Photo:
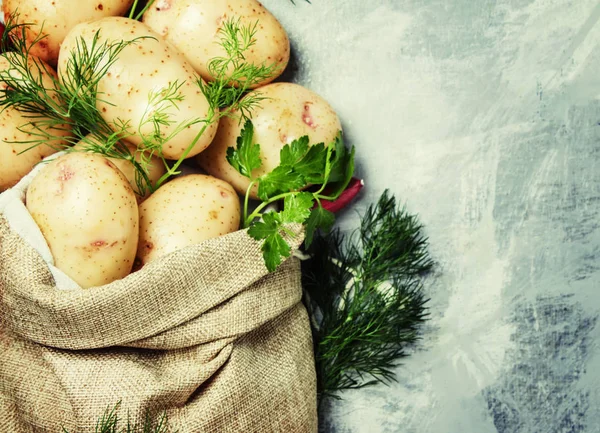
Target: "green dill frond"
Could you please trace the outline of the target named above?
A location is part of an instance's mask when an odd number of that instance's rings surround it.
[[[226,53],[226,57],[219,57],[211,59],[207,66],[211,80],[206,83],[199,79],[198,86],[214,109],[221,109],[223,113],[221,116],[238,116],[243,120],[249,118],[252,109],[264,99],[258,92],[248,98],[244,98],[250,89],[279,73],[280,66],[275,63],[255,65],[246,61],[245,53],[256,43],[256,34],[258,30],[258,21],[247,25],[242,25],[240,18],[231,18],[224,21],[219,31],[219,44]]]
[[[112,158],[125,159],[134,164],[139,193],[158,188],[170,177],[179,173],[178,168],[209,126],[224,116],[238,115],[248,117],[251,111],[263,98],[258,94],[241,100],[250,87],[271,76],[276,70],[276,66],[257,66],[246,63],[244,54],[255,42],[257,24],[242,27],[238,20],[225,21],[221,35],[221,43],[228,54],[226,58],[213,59],[210,63],[215,80],[207,84],[198,78],[198,86],[209,102],[209,112],[205,118],[197,117],[179,121],[175,117],[184,98],[182,87],[185,83],[177,81],[148,95],[148,105],[141,119],[135,123],[118,119],[109,124],[98,109],[98,103],[111,104],[98,90],[100,82],[119,58],[125,48],[151,36],[111,42],[103,41],[99,30],[89,42],[81,38],[75,41],[74,47],[64,63],[60,81],[46,64],[31,54],[31,48],[41,40],[43,35],[28,44],[26,37],[28,24],[16,24],[16,15],[7,19],[7,32],[3,36],[2,44],[15,46],[16,52],[4,54],[11,66],[8,70],[0,72],[0,108],[13,107],[26,115],[29,122],[20,128],[29,134],[28,149],[57,140],[74,145],[89,135],[94,139],[79,148]],[[163,145],[183,131],[198,123],[203,125],[177,162],[171,163],[163,157]],[[154,186],[148,181],[149,165],[153,156],[161,159],[167,171]],[[135,136],[141,141],[139,158],[117,143]],[[43,75],[51,78],[51,87],[44,80]],[[63,137],[65,131],[72,132],[69,138]]]
[[[95,433],[177,433],[176,431],[172,431],[169,425],[165,411],[154,420],[149,411],[146,412],[142,423],[132,423],[128,414],[126,421],[122,422],[118,415],[118,411],[120,406],[120,402],[112,407],[107,408],[101,417],[97,420],[95,428]],[[76,432],[70,432],[63,427],[63,433],[78,433]]]
[[[100,42],[100,29],[93,36],[91,43],[86,42],[82,37],[77,40],[74,48],[66,62],[66,69],[62,74],[62,80],[59,87],[62,99],[67,103],[68,110],[67,115],[76,126],[76,133],[81,137],[86,133],[110,134],[113,130],[103,118],[97,107],[98,102],[110,103],[102,99],[98,91],[98,86],[101,79],[105,77],[111,67],[118,59],[122,51],[129,46],[135,44],[144,39],[153,38],[148,36],[137,37],[131,40],[124,40],[116,42]]]
[[[419,339],[418,329],[427,317],[426,305],[427,300],[423,294],[421,276],[433,266],[427,251],[427,240],[422,234],[422,228],[416,217],[397,205],[395,198],[385,191],[376,204],[369,207],[363,216],[360,229],[346,237],[338,230],[317,236],[308,251],[311,258],[303,263],[303,284],[305,291],[305,303],[312,319],[319,396],[336,396],[340,390],[354,389],[395,380],[394,367],[406,354],[406,347]]]
[[[174,131],[167,135],[164,130],[177,122],[173,119],[174,111],[179,111],[178,104],[184,100],[184,96],[180,89],[186,83],[175,80],[169,84],[167,88],[151,92],[148,97],[148,104],[140,121],[137,131],[143,142],[143,147],[152,154],[162,155],[162,149],[163,145],[181,132],[181,131],[205,120],[201,118],[193,118],[185,121],[179,122]],[[148,134],[144,132],[148,124],[151,126],[152,132]]]
[[[18,10],[13,13],[5,17],[5,30],[2,36],[1,43],[2,53],[13,51],[24,53],[28,53],[34,45],[38,44],[43,39],[48,38],[43,32],[43,23],[40,29],[36,34],[35,38],[30,42],[28,42],[27,35],[27,29],[36,24],[27,22],[25,23],[18,23],[20,15]]]

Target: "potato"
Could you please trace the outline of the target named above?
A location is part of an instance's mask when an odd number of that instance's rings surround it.
[[[45,238],[51,250],[56,266],[83,288],[103,285],[124,277],[131,271],[136,252],[139,233],[138,209],[134,192],[124,175],[107,159],[95,154],[74,152],[63,155],[48,163],[33,179],[26,193],[26,206]]]
[[[280,151],[283,146],[304,135],[308,135],[311,145],[323,142],[327,145],[333,142],[341,129],[341,124],[338,117],[330,105],[322,98],[313,92],[299,85],[288,83],[274,83],[260,88],[252,92],[259,92],[264,99],[252,113],[252,120],[254,127],[254,142],[260,144],[262,164],[261,168],[253,172],[253,176],[257,177],[274,169],[280,162]],[[220,122],[217,134],[210,147],[197,157],[200,166],[209,174],[224,180],[231,184],[240,194],[244,194],[250,183],[249,179],[238,173],[226,160],[227,147],[236,147],[236,140],[243,126],[237,119],[224,117]],[[251,198],[257,198],[255,187],[251,194]]]
[[[151,193],[150,189],[146,187],[143,196],[137,183],[137,179],[136,175],[137,171],[133,163],[125,159],[113,158],[106,158],[110,161],[124,174],[136,194],[137,201],[140,203],[144,200],[149,197]],[[152,185],[156,185],[159,179],[166,173],[166,169],[164,163],[158,158],[154,156],[150,158],[148,167],[148,178]],[[121,144],[128,148],[130,153],[134,155],[137,162],[141,162],[142,154],[134,145],[125,142]],[[98,142],[95,137],[89,135],[74,146],[74,149],[86,149],[85,141]]]
[[[67,145],[66,141],[60,140],[53,140],[41,145],[33,147],[31,143],[27,143],[35,138],[32,133],[38,133],[30,126],[26,126],[33,120],[25,114],[12,107],[4,107],[0,112],[0,192],[13,186],[24,176],[31,171],[33,167],[43,159]],[[49,89],[53,87],[53,81],[49,74],[55,74],[50,66],[46,64],[47,72],[37,68],[32,57],[28,62],[32,74],[37,78],[41,75],[44,86]],[[0,71],[4,72],[8,71],[12,77],[21,79],[22,75],[11,69],[8,58],[14,54],[6,53],[0,56]],[[58,125],[61,129],[45,130],[56,136],[67,137],[70,133],[66,125]],[[8,86],[5,82],[0,81],[0,88],[3,92]],[[37,58],[40,65],[44,64]]]
[[[206,119],[209,115],[209,104],[206,98],[200,91],[195,81],[200,78],[179,52],[140,22],[122,17],[111,17],[75,26],[65,39],[61,48],[58,65],[59,77],[64,81],[68,72],[67,62],[82,40],[86,42],[89,50],[95,34],[100,31],[99,44],[134,40],[135,38],[146,37],[123,49],[115,62],[108,68],[107,72],[98,82],[99,97],[96,105],[105,119],[117,132],[120,128],[117,124],[121,122],[129,122],[129,131],[135,135],[126,139],[140,148],[143,144],[142,135],[149,137],[155,135],[154,122],[148,121],[152,112],[165,108],[169,114],[170,125],[161,125],[160,132],[163,137],[170,136],[180,123],[195,118]],[[165,142],[162,148],[164,157],[170,159],[179,159],[202,129],[205,123],[196,123]],[[179,91],[184,99],[175,107],[163,101],[150,101],[150,94],[157,95],[168,90],[175,83],[181,84]],[[206,148],[216,133],[217,123],[213,122],[207,128],[186,157],[192,157]]]
[[[26,32],[27,43],[31,44],[37,37],[47,35],[31,48],[31,54],[36,55],[52,65],[56,65],[58,59],[60,46],[67,34],[76,24],[108,16],[115,16],[122,15],[133,5],[133,0],[3,0],[3,14],[6,21],[11,14],[18,13],[16,23],[31,23]]]
[[[162,256],[191,245],[238,230],[240,221],[240,202],[238,196],[230,185],[223,181],[210,176],[197,174],[178,177],[161,187],[139,207],[140,223],[140,233],[137,259],[144,265]]]
[[[158,0],[144,13],[143,22],[170,42],[182,52],[198,73],[207,81],[212,79],[208,69],[208,62],[215,57],[226,57],[226,52],[219,44],[221,36],[219,30],[226,19],[238,19],[241,26],[256,26],[255,43],[245,54],[246,62],[257,65],[277,65],[276,73],[259,83],[255,87],[269,83],[282,73],[289,61],[290,53],[290,44],[287,34],[277,19],[256,0],[226,0],[220,1],[178,0]]]

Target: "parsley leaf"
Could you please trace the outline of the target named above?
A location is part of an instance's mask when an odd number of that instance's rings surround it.
[[[293,167],[286,165],[280,165],[270,172],[260,177],[259,180],[258,195],[261,200],[265,201],[272,197],[282,193],[293,191],[308,185],[302,175],[294,171]]]
[[[227,151],[226,159],[239,173],[246,177],[251,178],[252,171],[259,168],[262,164],[260,156],[260,144],[252,144],[254,132],[253,123],[248,119],[245,123],[240,135],[237,139],[237,148],[229,147]]]
[[[333,144],[334,150],[333,155],[333,159],[331,162],[331,170],[329,178],[329,182],[339,182],[344,178],[345,164],[348,158],[348,153],[345,147],[342,139],[341,134],[338,134]]]
[[[291,144],[287,144],[281,149],[280,154],[280,165],[294,165],[300,161],[305,155],[309,148],[309,140],[308,136],[303,136],[298,139],[294,140]]]
[[[340,196],[340,195],[346,188],[349,184],[354,173],[355,163],[354,164],[355,153],[355,149],[353,146],[349,152],[344,150],[344,158],[340,162],[334,163],[329,181],[335,183],[329,193],[334,199]],[[340,177],[339,181],[333,179],[339,177]],[[337,171],[334,177],[334,170],[338,170]]]
[[[282,213],[282,216],[285,222],[289,222],[304,223],[310,215],[314,200],[313,194],[308,192],[301,192],[289,195],[284,198],[284,209]]]
[[[294,166],[295,171],[302,174],[307,184],[318,184],[323,183],[326,164],[327,152],[324,143],[320,143],[309,147],[304,155]]]
[[[264,240],[261,248],[266,267],[271,273],[281,264],[282,258],[290,257],[291,249],[281,234],[283,228],[282,217],[282,213],[269,212],[262,215],[263,221],[255,222],[248,230],[248,234],[253,238],[257,240]]]
[[[261,248],[268,271],[274,271],[283,259],[291,255],[291,248],[285,239],[285,232],[290,233],[285,226],[293,223],[305,225],[305,241],[307,246],[311,244],[316,230],[329,231],[334,223],[335,215],[322,207],[321,200],[336,197],[345,189],[351,179],[354,169],[354,147],[349,153],[345,147],[340,133],[335,141],[327,146],[323,143],[311,145],[308,136],[301,137],[284,146],[280,151],[280,164],[271,171],[257,178],[252,177],[252,171],[261,167],[260,146],[252,143],[253,135],[253,127],[251,121],[247,120],[237,140],[237,147],[227,149],[227,160],[235,169],[258,186],[258,197],[261,201],[251,213],[247,213],[250,188],[246,193],[244,209],[243,227],[248,227],[248,234],[253,238],[263,242]],[[281,212],[263,212],[267,206],[282,199],[284,207]],[[321,185],[320,189],[309,191],[300,191],[312,185]],[[330,190],[325,194],[326,187]]]
[[[313,209],[305,223],[305,243],[307,247],[312,243],[315,231],[318,229],[321,229],[325,231],[329,231],[333,225],[335,220],[335,215],[331,212],[325,209],[319,205]]]

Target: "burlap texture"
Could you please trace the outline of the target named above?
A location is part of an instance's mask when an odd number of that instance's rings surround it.
[[[24,212],[22,188],[0,198],[0,371],[0,432],[60,432],[63,427],[70,432],[93,432],[96,421],[107,408],[121,400],[120,414],[138,421],[144,414],[165,411],[173,428],[180,432],[313,432],[317,431],[316,384],[309,321],[301,300],[300,268],[297,259],[290,258],[274,273],[268,274],[263,262],[259,245],[242,230],[174,253],[119,281],[100,287],[83,290],[72,286],[53,266],[45,244]]]

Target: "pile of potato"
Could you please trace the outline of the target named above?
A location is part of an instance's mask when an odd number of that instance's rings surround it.
[[[26,205],[48,243],[58,267],[84,288],[105,284],[130,274],[136,261],[143,265],[191,244],[238,230],[240,222],[240,197],[248,186],[248,179],[241,176],[225,160],[227,148],[235,145],[242,126],[237,119],[226,117],[208,127],[187,157],[190,164],[200,166],[206,174],[191,174],[170,180],[151,195],[142,197],[135,194],[134,172],[131,163],[121,160],[110,160],[93,153],[70,152],[55,158],[44,166],[34,178],[27,191]],[[290,48],[287,34],[275,17],[256,0],[225,0],[210,2],[199,0],[156,0],[143,16],[142,22],[120,17],[132,6],[133,0],[5,0],[2,8],[6,17],[18,10],[19,22],[34,23],[28,30],[28,38],[34,40],[37,31],[47,35],[31,52],[56,69],[60,80],[68,71],[65,63],[77,40],[91,41],[94,34],[100,29],[100,42],[129,40],[141,36],[153,36],[126,47],[99,83],[100,98],[97,107],[110,126],[118,119],[129,120],[135,126],[148,107],[148,94],[167,88],[174,80],[179,80],[184,98],[173,118],[176,122],[208,114],[208,102],[195,83],[197,79],[212,80],[206,65],[213,57],[225,55],[218,43],[220,24],[227,18],[239,18],[241,24],[257,23],[256,42],[245,60],[257,64],[280,64],[279,74],[289,62]],[[290,83],[272,83],[274,75],[252,91],[266,97],[253,112],[254,140],[261,144],[262,174],[278,165],[280,148],[295,139],[308,134],[311,143],[333,142],[341,127],[337,114],[325,100],[304,87]],[[27,141],[26,118],[18,111],[8,107],[0,112],[0,191],[12,187],[41,160],[54,152],[62,143],[52,143],[21,153],[25,145],[14,142]],[[197,123],[163,144],[163,154],[170,159],[178,159],[202,126]],[[166,172],[158,158],[153,165],[151,176],[155,181]],[[144,145],[135,133],[126,144],[133,149]],[[6,52],[0,59],[0,69],[9,68]]]

